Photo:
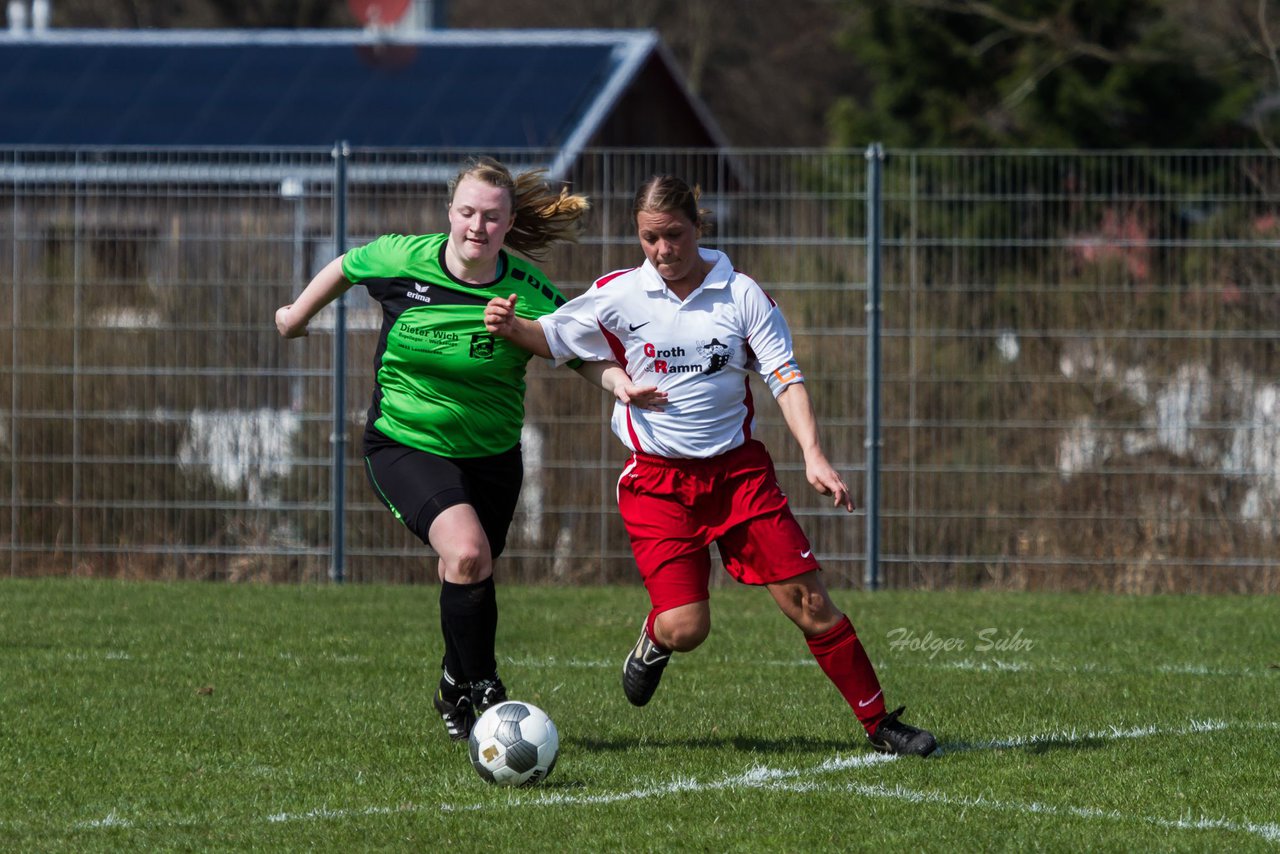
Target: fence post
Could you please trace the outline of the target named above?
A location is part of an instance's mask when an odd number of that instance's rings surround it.
[[[346,307],[345,293],[336,298],[333,343],[333,383],[331,499],[332,503],[331,530],[331,556],[330,579],[338,584],[344,581],[345,544],[345,471],[346,439],[345,406],[346,364]],[[346,249],[347,178],[346,168],[350,150],[347,141],[338,141],[332,151],[335,163],[334,184],[334,233],[335,257],[344,254]]]
[[[881,185],[885,151],[881,143],[872,143],[866,150],[867,168],[867,292],[866,317],[867,329],[866,424],[865,455],[866,561],[863,586],[868,590],[877,590],[880,584],[879,569],[880,547],[879,538],[880,516],[881,387],[881,345],[882,277],[881,263],[882,221]]]

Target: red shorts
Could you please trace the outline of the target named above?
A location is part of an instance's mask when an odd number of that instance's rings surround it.
[[[782,581],[819,568],[808,540],[790,510],[786,496],[779,487],[771,458],[762,443],[752,440],[731,451],[707,460],[670,459],[635,453],[618,480],[619,508],[631,541],[634,557],[655,610],[662,611],[708,599],[711,563],[709,545],[716,543],[727,572],[742,584],[761,585]]]

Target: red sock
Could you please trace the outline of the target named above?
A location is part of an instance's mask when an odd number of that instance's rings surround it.
[[[823,671],[839,690],[869,734],[885,715],[885,704],[881,687],[872,665],[847,616],[833,628],[819,635],[806,639],[810,650]]]
[[[646,619],[645,626],[645,631],[649,639],[661,649],[666,650],[657,638],[655,631],[655,624],[656,618],[660,612],[655,609],[650,611]]]

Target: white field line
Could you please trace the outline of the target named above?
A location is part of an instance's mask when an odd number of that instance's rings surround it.
[[[899,786],[871,785],[853,782],[840,785],[824,785],[815,782],[798,781],[777,783],[762,787],[775,791],[805,792],[823,790],[845,790],[868,798],[883,798],[913,802],[1031,814],[1124,822],[1138,822],[1173,830],[1223,830],[1253,834],[1268,842],[1280,843],[1280,824],[1243,822],[1201,816],[1173,820],[1156,817],[1127,814],[1119,811],[1084,807],[1062,806],[1037,802],[1004,801],[979,796],[973,797],[949,795],[944,793],[914,790]]]
[[[1280,843],[1280,824],[1247,822],[1201,816],[1175,819],[1128,814],[1113,810],[991,799],[852,782],[825,782],[808,778],[899,760],[901,758],[869,752],[848,756],[838,756],[808,768],[784,769],[756,766],[740,774],[705,782],[692,778],[679,778],[625,791],[582,794],[547,792],[530,797],[512,797],[504,804],[441,804],[437,806],[414,804],[354,809],[319,808],[299,813],[276,813],[263,817],[269,823],[330,820],[376,815],[440,812],[469,812],[518,807],[598,805],[660,797],[680,792],[702,792],[728,789],[757,788],[791,791],[846,790],[862,796],[1022,813],[1114,821],[1132,821],[1175,830],[1223,830],[1253,834],[1269,842]],[[1219,720],[1191,721],[1186,726],[1161,729],[1156,727],[1112,728],[1091,732],[1071,730],[983,742],[945,744],[942,753],[1021,748],[1045,744],[1066,744],[1163,736],[1184,736],[1236,728],[1280,731],[1280,722],[1235,723]],[[79,828],[130,828],[134,823],[111,812],[101,820],[77,822]]]
[[[509,806],[584,805],[597,805],[664,796],[679,792],[698,792],[757,786],[769,781],[790,779],[813,773],[824,773],[892,761],[898,757],[875,753],[837,758],[825,761],[815,768],[790,770],[756,766],[739,775],[734,775],[717,781],[701,782],[692,778],[677,778],[671,781],[621,792],[580,795],[553,793],[540,793],[535,797],[509,802]],[[487,809],[490,805],[476,804],[460,806],[441,804],[440,809],[447,812],[458,811],[474,811]]]
[[[128,820],[119,817],[113,809],[106,816],[101,819],[78,822],[75,826],[82,829],[107,828],[116,827],[131,827],[133,823]]]
[[[1195,663],[1170,663],[1147,667],[1119,668],[1091,663],[1037,662],[996,658],[966,658],[955,660],[930,660],[926,657],[925,661],[911,663],[930,669],[957,670],[979,672],[1050,672],[1113,675],[1127,675],[1155,673],[1213,677],[1263,677],[1280,678],[1280,674],[1271,674],[1266,671],[1275,668],[1239,669],[1214,668]],[[504,666],[521,667],[532,669],[558,668],[583,669],[620,669],[620,661],[552,657],[548,658],[508,658],[503,661]],[[750,666],[789,668],[817,666],[815,660],[810,657],[799,657],[792,659],[751,659]],[[721,664],[743,665],[749,662],[723,657],[702,660]],[[893,663],[882,659],[874,663],[877,670],[888,670]]]
[[[437,808],[443,812],[469,812],[504,808],[578,805],[589,806],[654,798],[682,792],[701,792],[727,789],[758,788],[801,792],[815,790],[847,790],[863,796],[1054,816],[1137,822],[1170,829],[1185,830],[1216,829],[1253,834],[1269,842],[1280,842],[1280,824],[1244,822],[1202,816],[1170,819],[1089,808],[962,796],[879,785],[817,781],[809,778],[896,760],[900,757],[871,753],[830,759],[808,769],[780,769],[756,766],[743,773],[718,780],[702,782],[692,778],[682,778],[620,792],[604,792],[596,794],[540,793],[533,797],[509,799],[505,804],[442,804]],[[1192,721],[1182,728],[1160,729],[1155,727],[1115,728],[1093,732],[1067,731],[978,743],[959,743],[944,746],[944,752],[1009,749],[1049,743],[1056,744],[1162,736],[1176,736],[1220,731],[1234,727],[1277,730],[1280,723],[1234,724],[1218,720]],[[350,817],[397,812],[425,812],[431,807],[415,805],[394,808],[369,808],[358,810],[317,810],[299,814],[277,813],[266,818],[272,823]]]
[[[923,666],[928,668],[980,672],[1050,672],[1113,675],[1127,675],[1157,673],[1171,675],[1182,675],[1216,677],[1251,677],[1276,676],[1265,671],[1270,668],[1246,669],[1233,669],[1215,668],[1193,663],[1163,664],[1147,667],[1130,668],[1103,666],[1089,662],[1078,664],[1059,662],[1033,662],[993,658],[989,659],[966,658],[954,661],[929,662]]]

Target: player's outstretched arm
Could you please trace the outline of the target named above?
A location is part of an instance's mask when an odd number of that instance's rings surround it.
[[[516,316],[517,295],[513,293],[506,299],[498,297],[491,300],[485,308],[484,321],[487,331],[506,339],[538,356],[546,358],[553,358],[545,333],[538,322]]]
[[[851,493],[839,474],[828,461],[820,445],[816,419],[807,390],[802,382],[795,382],[783,388],[776,398],[788,427],[804,454],[807,480],[821,494],[834,496],[834,505],[852,513],[853,505]]]
[[[350,288],[353,284],[344,277],[342,266],[343,256],[338,256],[321,270],[304,289],[294,302],[279,308],[274,315],[278,331],[286,340],[307,335],[307,327],[311,319],[323,308]]]

